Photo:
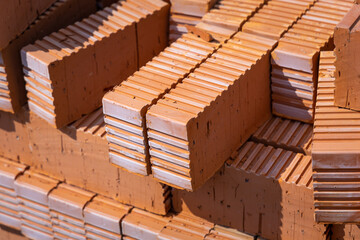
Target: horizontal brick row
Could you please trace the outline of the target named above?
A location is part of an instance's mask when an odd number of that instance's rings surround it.
[[[1,158],[0,163],[1,192],[0,207],[0,222],[5,224],[14,229],[21,229],[22,234],[31,239],[123,239],[170,239],[216,239],[221,236],[242,236],[249,240],[255,238],[232,229],[221,227],[188,213],[175,215],[171,214],[164,216],[158,215],[123,204],[116,201],[59,181],[26,169],[27,167]]]
[[[295,22],[313,5],[316,0],[293,0],[289,1],[285,0],[271,0],[262,8],[258,11],[254,17],[244,24],[243,28],[243,32],[245,32],[276,40],[279,40],[281,37],[292,25]]]
[[[269,93],[267,82],[268,78],[269,64],[267,58],[276,41],[240,32],[225,44],[198,68],[155,104],[151,106],[146,116],[149,139],[151,161],[154,177],[173,186],[189,190],[193,190],[199,187],[215,173],[240,143],[244,141],[270,116],[267,97]],[[243,112],[249,113],[245,118]]]
[[[213,8],[206,14],[202,18],[200,23],[196,25],[197,28],[202,30],[208,33],[215,39],[219,41],[224,41],[228,39],[233,35],[240,30],[242,26],[259,8],[261,8],[266,1],[262,0],[219,0]]]
[[[185,34],[137,72],[112,91],[106,94],[103,100],[103,108],[105,116],[107,138],[110,144],[110,160],[113,164],[139,174],[146,175],[149,173],[149,158],[148,154],[146,133],[144,129],[144,119],[147,108],[184,78],[210,55],[216,50],[217,46],[216,44],[206,42],[190,34]]]
[[[359,215],[360,209],[358,202],[359,195],[358,186],[360,181],[359,168],[360,141],[358,140],[360,121],[360,116],[359,112],[337,107],[334,104],[335,78],[335,57],[333,52],[321,52],[320,61],[318,86],[315,115],[314,128],[313,158],[315,201],[316,210],[315,215],[317,222],[340,223],[338,222],[351,223],[360,223]]]
[[[109,149],[106,135],[104,118],[101,108],[87,115],[70,125],[60,130],[55,129],[49,125],[42,119],[33,114],[31,114],[26,127],[29,140],[23,144],[31,148],[31,155],[19,160],[40,173],[44,174],[68,183],[116,200],[122,203],[131,205],[158,214],[165,214],[170,210],[171,204],[171,188],[158,182],[150,176],[138,176],[127,171],[112,166],[109,161]],[[0,141],[4,140],[0,135]]]
[[[58,0],[36,19],[24,32],[15,39],[14,39],[4,48],[0,50],[1,59],[0,62],[0,110],[13,113],[21,111],[21,107],[25,105],[27,101],[25,86],[24,75],[22,70],[22,66],[20,54],[21,48],[55,31],[87,16],[96,11],[96,7],[95,0],[85,1],[87,0]],[[61,17],[62,21],[57,21]]]
[[[127,0],[112,5],[83,20],[51,34],[22,49],[21,53],[27,86],[30,110],[46,120],[55,127],[61,127],[77,119],[101,106],[101,99],[106,91],[128,77],[157,53],[161,51],[167,43],[167,30],[169,5],[159,0],[154,1],[144,0],[139,1]],[[149,31],[149,26],[158,26],[155,30]]]
[[[333,48],[333,35],[335,27],[350,9],[353,4],[351,0],[342,1],[338,0],[319,0],[314,5],[298,22],[282,37],[277,48],[272,52],[272,61],[273,67],[271,88],[272,86],[273,113],[279,116],[311,123],[313,122],[315,94],[316,88],[319,51]]]
[[[277,148],[281,148],[286,149],[290,151],[311,155],[313,129],[312,125],[293,120],[285,119],[275,116],[270,119],[264,124],[252,135],[251,139],[256,142],[262,143],[266,145],[270,145]]]
[[[191,192],[175,189],[173,193],[173,203],[175,211],[184,213],[190,212],[211,222],[215,221],[220,224],[236,228],[244,232],[267,239],[328,239],[329,235],[328,226],[316,223],[313,216],[315,211],[313,201],[312,161],[310,156],[305,155],[280,148],[276,148],[259,143],[249,141],[233,154],[233,156],[212,178],[196,191]]]

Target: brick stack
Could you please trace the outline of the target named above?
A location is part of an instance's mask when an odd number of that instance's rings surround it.
[[[49,205],[48,204],[48,194],[56,187],[59,182],[55,180],[27,170],[25,173],[17,178],[15,182],[15,188],[21,219],[21,232],[27,237],[31,239],[48,239],[50,240],[54,238],[52,227]]]
[[[121,239],[121,231],[120,226],[122,219],[130,212],[131,207],[124,205],[120,204],[116,201],[99,196],[97,196],[84,208],[84,215],[86,234],[87,239]]]
[[[0,49],[5,48],[9,42],[16,38],[20,34],[41,14],[49,8],[56,0],[33,0],[29,1],[15,1],[7,2],[6,5],[4,1],[1,5],[0,12],[1,19],[0,22],[0,32],[3,33],[0,37]]]
[[[134,72],[167,44],[166,30],[162,29],[167,27],[168,5],[160,0],[153,1],[143,0],[141,2],[130,0],[119,2],[83,20],[58,31],[22,49],[22,58],[27,86],[30,110],[46,120],[55,127],[62,127],[101,106],[101,99],[105,92],[126,78]],[[149,30],[152,25],[158,25],[157,31]]]
[[[216,50],[216,44],[206,42],[187,33],[175,42],[137,72],[112,91],[106,94],[103,100],[103,110],[104,110],[107,134],[107,138],[110,144],[110,161],[115,165],[141,175],[148,175],[150,171],[147,138],[147,134],[145,128],[145,116],[147,108],[184,78],[210,55]]]
[[[269,68],[268,57],[275,41],[244,33],[238,33],[234,38],[224,45],[198,68],[154,105],[150,107],[146,117],[147,121],[152,169],[155,178],[170,185],[189,190],[196,189],[209,179],[223,164],[226,159],[235,149],[240,142],[248,138],[270,115],[269,101],[267,97],[270,93],[267,85]],[[243,112],[249,113],[244,117]],[[257,91],[250,92],[253,88]],[[256,72],[257,78],[253,77]],[[229,127],[224,129],[224,125]]]
[[[85,221],[83,213],[83,209],[88,203],[95,195],[94,194],[72,186],[63,183],[51,192],[48,199],[49,203],[51,218],[52,226],[54,233],[54,238],[59,239],[86,239]]]
[[[171,4],[171,9],[170,22],[169,29],[170,27],[169,38],[170,43],[174,42],[184,34],[188,32],[187,26],[194,26],[200,22],[202,17],[213,7],[217,0],[170,0]]]
[[[318,59],[320,50],[324,50],[333,48],[333,35],[335,27],[350,9],[353,1],[349,0],[344,1],[320,0],[281,38],[278,46],[272,54],[272,75],[271,79],[273,113],[276,115],[309,123],[313,122],[315,96],[317,79]]]
[[[240,30],[242,26],[257,10],[261,8],[265,1],[263,0],[219,0],[215,6],[208,13],[203,16],[200,23],[196,25],[197,28],[209,33],[213,38],[219,41],[224,41],[228,39],[233,35]]]
[[[25,165],[10,161],[0,157],[0,223],[6,226],[19,230],[21,226],[21,222],[19,213],[18,208],[18,203],[16,197],[15,186],[14,184],[16,177],[25,171],[26,167]]]
[[[52,32],[57,30],[85,17],[96,11],[95,0],[57,0],[43,13],[33,22],[28,27],[25,31],[20,34],[17,38],[12,40],[9,44],[0,50],[0,110],[10,112],[18,112],[27,102],[24,78],[20,54],[21,48],[31,43],[40,38],[44,37]],[[61,17],[61,21],[57,20]]]
[[[317,222],[344,223],[358,223],[360,220],[359,216],[360,208],[357,202],[357,186],[360,180],[358,172],[359,164],[358,160],[360,143],[357,137],[360,123],[359,112],[347,109],[339,108],[334,105],[335,75],[335,57],[333,52],[321,52],[319,72],[319,78],[314,127],[313,159],[315,200],[315,204],[316,210],[315,215]]]
[[[311,160],[311,156],[306,156],[302,154],[249,141],[245,144],[227,163],[218,173],[199,189],[192,193],[179,190],[174,190],[174,209],[179,212],[191,212],[212,222],[235,228],[253,235],[259,235],[267,239],[325,239],[325,235],[329,234],[328,227],[314,222],[313,187]]]

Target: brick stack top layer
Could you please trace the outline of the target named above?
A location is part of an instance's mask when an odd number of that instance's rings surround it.
[[[264,0],[219,0],[214,7],[206,14],[202,17],[201,22],[196,25],[196,27],[211,34],[213,38],[219,41],[224,41],[228,39],[233,35],[240,30],[243,24],[264,4]]]
[[[333,52],[321,52],[319,72],[319,78],[314,125],[313,155],[314,182],[315,194],[316,219],[318,222],[337,223],[345,222],[348,223],[360,223],[359,215],[360,211],[360,207],[357,200],[359,196],[358,191],[358,186],[360,181],[359,174],[360,165],[359,158],[360,152],[359,130],[360,122],[360,113],[352,110],[340,108],[334,105],[335,75],[335,57]]]
[[[247,142],[238,153],[237,157],[230,166],[237,169],[268,177],[272,178],[276,180],[295,184],[299,186],[304,186],[308,188],[312,188],[312,170],[311,165],[312,161],[311,156],[306,156],[302,154],[289,151],[280,148],[276,148],[258,143],[251,142]]]
[[[270,119],[255,132],[252,136],[252,140],[263,143],[264,144],[273,146],[273,147],[286,149],[290,151],[301,153],[308,155],[312,154],[311,153],[312,141],[313,129],[312,125],[293,120],[285,119],[275,116]]]
[[[309,8],[314,4],[315,0],[305,0],[307,1],[299,0],[271,0],[262,8],[257,12],[255,16],[250,19],[244,24],[243,28],[243,32],[251,33],[257,35],[277,40],[279,40],[284,33],[291,27],[293,23],[299,19],[305,12],[304,10]]]

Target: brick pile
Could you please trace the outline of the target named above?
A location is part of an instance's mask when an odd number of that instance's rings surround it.
[[[347,0],[48,0],[23,0],[0,7],[0,114],[0,239],[122,239],[126,240],[143,239],[181,240],[290,239],[298,240],[311,239],[360,239],[359,170],[359,113],[357,109],[357,43],[360,14],[359,1]],[[15,7],[19,16],[14,18]]]

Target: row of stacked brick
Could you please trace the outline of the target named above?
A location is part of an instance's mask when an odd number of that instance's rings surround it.
[[[149,148],[154,154],[158,152],[157,159],[159,159],[157,164],[160,174],[156,178],[165,183],[179,186],[183,188],[192,189],[192,184],[188,177],[181,177],[183,167],[190,168],[186,159],[186,150],[179,149],[175,155],[164,153],[161,144],[165,141],[169,141],[167,135],[158,131],[147,131],[146,116],[149,107],[157,102],[166,93],[172,88],[182,81],[212,55],[216,52],[220,45],[212,42],[207,42],[201,39],[188,34],[184,35],[175,42],[158,56],[112,91],[105,95],[103,100],[104,112],[107,125],[108,137],[111,147],[110,157],[112,162],[121,167],[136,173],[146,175],[155,170],[151,169]],[[170,148],[176,148],[176,144],[183,144],[186,149],[188,143],[174,138],[170,140]],[[170,172],[177,179],[166,179],[169,174],[167,169],[170,167],[177,170]],[[252,14],[255,10],[263,4],[260,2],[256,5],[252,5],[253,7],[249,14]],[[148,135],[156,138],[155,141],[148,142]],[[177,56],[172,53],[182,53],[184,56]],[[166,166],[166,161],[170,158],[170,165]],[[156,78],[152,78],[148,73],[153,73]],[[153,145],[159,145],[156,150]],[[190,171],[185,169],[185,173]],[[180,160],[177,163],[176,158]],[[184,160],[180,159],[185,156]]]
[[[216,225],[205,220],[187,213],[177,215],[173,214],[162,216],[150,213],[96,194],[56,180],[29,170],[25,165],[0,158],[0,192],[1,200],[0,223],[15,229],[20,229],[25,236],[31,239],[120,239],[166,239],[187,239],[191,238],[202,239],[242,239],[254,239],[254,237]]]
[[[57,0],[43,13],[37,17],[37,19],[29,24],[27,29],[2,48],[0,48],[0,111],[15,112],[21,109],[27,102],[24,78],[24,75],[22,71],[22,66],[20,52],[21,48],[55,31],[87,16],[96,11],[96,7],[95,0]],[[5,14],[6,17],[19,16],[19,20],[25,15],[17,14]],[[36,4],[33,3],[42,1],[26,1],[26,2],[31,2],[36,9]],[[63,21],[57,21],[61,17]],[[7,35],[2,33],[1,37]],[[24,11],[26,8],[24,5]],[[33,9],[29,7],[28,9]]]
[[[126,0],[112,5],[83,20],[51,34],[22,49],[21,53],[24,70],[30,110],[45,119],[53,126],[61,127],[77,119],[101,106],[101,99],[105,92],[129,76],[164,48],[167,44],[167,30],[169,5],[159,0],[154,1],[144,0],[140,1]],[[153,30],[151,26],[158,26]]]

